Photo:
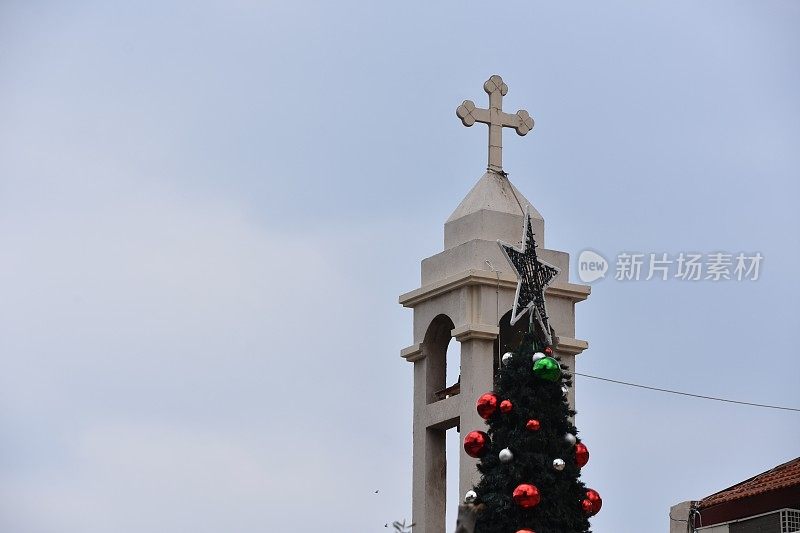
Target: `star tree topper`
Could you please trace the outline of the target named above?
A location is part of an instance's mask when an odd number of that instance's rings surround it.
[[[552,344],[549,322],[544,295],[545,288],[550,285],[561,270],[556,267],[538,259],[536,251],[537,245],[535,241],[530,218],[530,206],[527,206],[524,220],[522,246],[518,248],[499,240],[498,243],[507,259],[516,272],[518,283],[510,324],[514,325],[526,312],[531,311],[530,319],[532,323],[535,319],[540,324],[547,343]]]

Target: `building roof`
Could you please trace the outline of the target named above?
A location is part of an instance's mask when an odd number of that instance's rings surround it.
[[[450,222],[482,210],[487,210],[524,216],[526,207],[531,204],[509,180],[506,175],[500,174],[493,171],[487,171],[470,191],[451,215],[446,221]],[[542,219],[541,215],[531,206],[531,217]]]
[[[702,499],[698,505],[700,511],[717,505],[767,493],[773,491],[794,487],[800,487],[800,457],[794,459],[753,477]]]

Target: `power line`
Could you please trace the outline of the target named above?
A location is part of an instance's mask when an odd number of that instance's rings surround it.
[[[800,409],[796,408],[754,403],[728,399],[677,391],[637,384],[608,378],[573,372],[573,374],[580,376],[619,384],[634,387],[663,392],[679,395],[731,403],[766,408],[784,410],[789,411],[800,412]]]

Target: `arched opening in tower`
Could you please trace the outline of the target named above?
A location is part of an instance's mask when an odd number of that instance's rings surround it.
[[[499,335],[494,344],[494,365],[495,375],[498,369],[500,358],[504,353],[515,350],[521,343],[525,334],[528,330],[529,323],[527,315],[513,325],[510,324],[512,311],[510,310],[502,316],[499,323]]]
[[[427,403],[431,403],[441,400],[459,393],[460,389],[459,383],[460,371],[460,343],[451,337],[451,333],[454,327],[453,321],[446,314],[440,314],[433,319],[426,332],[423,343],[426,356],[428,360],[430,378],[427,384],[428,390],[426,391]]]

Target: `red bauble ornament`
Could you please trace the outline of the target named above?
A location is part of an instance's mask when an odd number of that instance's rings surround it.
[[[544,353],[548,356],[552,356],[553,352],[552,348],[549,346],[544,349]]]
[[[478,458],[485,454],[487,450],[487,445],[489,441],[489,438],[487,434],[481,431],[472,431],[465,436],[464,441],[464,449],[469,456],[476,458]]]
[[[531,419],[527,421],[526,425],[526,429],[530,430],[531,431],[537,431],[540,429],[541,425],[539,421],[535,419]]]
[[[529,509],[534,507],[540,503],[540,495],[537,487],[531,484],[520,484],[514,489],[512,497],[515,503],[523,509]]]
[[[592,513],[593,515],[598,513],[602,506],[602,500],[598,492],[593,489],[586,489],[586,499],[592,503]]]
[[[582,500],[581,505],[582,509],[586,515],[591,516],[593,513],[593,504],[590,500],[586,499]]]
[[[498,405],[498,398],[492,393],[485,393],[478,398],[476,406],[478,414],[484,419],[487,420],[495,413]]]
[[[511,401],[509,400],[504,400],[500,402],[500,411],[505,414],[509,413],[513,409],[513,405]]]
[[[575,458],[577,466],[581,468],[587,464],[589,459],[589,453],[588,449],[584,444],[579,442],[575,446]]]
[[[536,533],[532,530],[526,529],[522,529],[520,530],[519,530],[515,533]]]

